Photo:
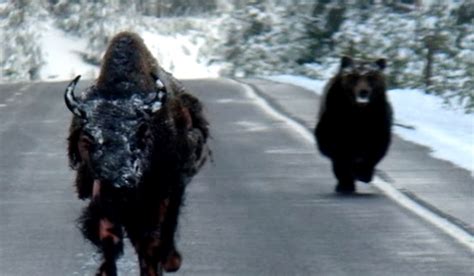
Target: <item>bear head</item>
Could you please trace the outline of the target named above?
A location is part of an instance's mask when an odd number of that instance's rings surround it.
[[[384,75],[383,72],[386,66],[386,60],[382,58],[375,61],[366,61],[351,59],[353,58],[345,56],[341,58],[340,70],[338,74],[343,90],[346,95],[354,105],[362,107],[366,106],[381,100],[385,101],[385,92],[386,88]]]

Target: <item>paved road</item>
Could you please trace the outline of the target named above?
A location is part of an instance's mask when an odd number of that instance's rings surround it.
[[[378,166],[378,176],[384,179],[410,198],[434,212],[454,223],[474,236],[474,178],[467,170],[460,168],[449,162],[432,158],[428,148],[405,141],[393,134],[392,144],[388,154]],[[310,129],[314,128],[319,105],[319,97],[312,92],[299,88],[289,86],[285,84],[258,79],[242,80],[256,89],[257,93],[271,103],[276,109]]]
[[[215,163],[207,165],[189,186],[186,203],[182,216],[178,245],[184,256],[183,268],[175,275],[474,275],[473,254],[443,233],[396,204],[368,185],[362,186],[357,196],[337,196],[332,191],[334,181],[329,169],[329,163],[317,154],[313,145],[304,140],[283,122],[264,112],[238,83],[221,79],[213,80],[188,81],[184,83],[204,100],[212,125]],[[0,85],[0,275],[92,275],[97,263],[97,257],[75,228],[74,221],[84,203],[76,199],[72,186],[73,173],[67,168],[65,153],[65,139],[69,115],[62,102],[62,93],[66,83],[39,84]],[[121,275],[137,275],[136,261],[129,246],[120,263]],[[87,84],[81,81],[79,89]]]

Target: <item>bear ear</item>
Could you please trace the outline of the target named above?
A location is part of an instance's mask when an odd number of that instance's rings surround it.
[[[377,65],[380,70],[384,70],[386,67],[386,59],[382,58],[381,58],[375,61],[376,66]]]
[[[352,65],[353,63],[353,59],[351,57],[347,56],[343,56],[341,59],[340,69],[343,69],[348,67]]]

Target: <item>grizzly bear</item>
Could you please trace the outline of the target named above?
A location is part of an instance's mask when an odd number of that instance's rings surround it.
[[[387,65],[385,59],[379,59],[374,62],[356,60],[349,57],[342,57],[338,73],[330,80],[326,86],[319,113],[319,119],[314,131],[318,148],[323,155],[331,159],[333,172],[338,181],[335,191],[339,193],[355,193],[355,181],[357,180],[367,183],[372,180],[375,167],[387,152],[391,141],[392,109],[386,94],[386,85],[383,71]]]

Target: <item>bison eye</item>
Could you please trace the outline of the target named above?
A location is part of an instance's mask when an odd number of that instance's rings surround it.
[[[80,146],[84,148],[84,149],[88,149],[93,145],[94,141],[92,137],[92,136],[87,133],[83,133],[80,137],[79,140]]]
[[[90,153],[93,146],[93,141],[92,137],[87,134],[83,133],[79,137],[77,146],[78,148],[78,152],[81,157],[82,160],[88,160],[89,158],[89,153]]]

